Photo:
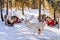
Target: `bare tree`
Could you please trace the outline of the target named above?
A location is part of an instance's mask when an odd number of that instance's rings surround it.
[[[24,0],[22,0],[22,15],[24,15]]]
[[[7,0],[7,4],[6,15],[8,15],[8,0]]]
[[[39,0],[39,16],[38,17],[40,23],[41,21],[41,0]]]
[[[12,16],[12,0],[10,0],[10,4],[11,8],[10,17]]]
[[[54,2],[56,1],[51,0],[47,0],[50,5],[51,3],[51,6],[54,10],[54,20],[56,20],[56,12],[57,8],[58,8],[56,3]]]
[[[1,20],[4,21],[2,11],[3,0],[0,0],[1,10]]]

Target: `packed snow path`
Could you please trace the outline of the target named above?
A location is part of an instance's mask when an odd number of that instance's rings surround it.
[[[27,26],[23,23],[19,24],[15,24],[14,26],[7,26],[3,23],[5,22],[0,21],[0,40],[60,40],[60,32],[59,34],[60,31],[58,29],[49,27],[44,27],[46,28],[42,31],[41,35],[34,34],[27,28],[29,27],[25,27]],[[55,30],[55,31],[54,32],[54,30]]]

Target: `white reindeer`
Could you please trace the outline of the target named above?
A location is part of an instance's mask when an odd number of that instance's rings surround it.
[[[32,17],[28,20],[27,21],[26,16],[24,21],[26,24],[28,28],[29,26],[30,31],[32,28],[33,32],[33,33],[37,33],[40,34],[43,29],[44,29],[45,23],[41,22],[35,23],[31,23],[30,20],[33,19],[34,16],[30,16]]]

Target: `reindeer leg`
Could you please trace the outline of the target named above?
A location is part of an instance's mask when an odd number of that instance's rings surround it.
[[[41,29],[38,29],[38,34],[42,33],[41,32]]]
[[[37,29],[37,33],[40,34],[41,34],[41,26],[38,26]]]

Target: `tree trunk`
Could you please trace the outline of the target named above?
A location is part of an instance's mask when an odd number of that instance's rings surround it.
[[[35,9],[35,1],[37,0],[33,0],[32,6],[33,4],[33,9]]]
[[[16,7],[16,0],[15,1],[15,9]]]
[[[12,15],[12,0],[11,1],[11,9],[10,18]]]
[[[2,0],[0,1],[1,9],[1,20],[4,21],[2,11]]]
[[[54,8],[54,20],[56,20],[56,16],[55,12],[56,10]]]
[[[6,15],[8,15],[8,0],[7,0],[7,4]]]
[[[41,21],[41,0],[39,0],[39,16],[38,17],[40,23]]]
[[[24,0],[22,0],[22,15],[24,15]]]

